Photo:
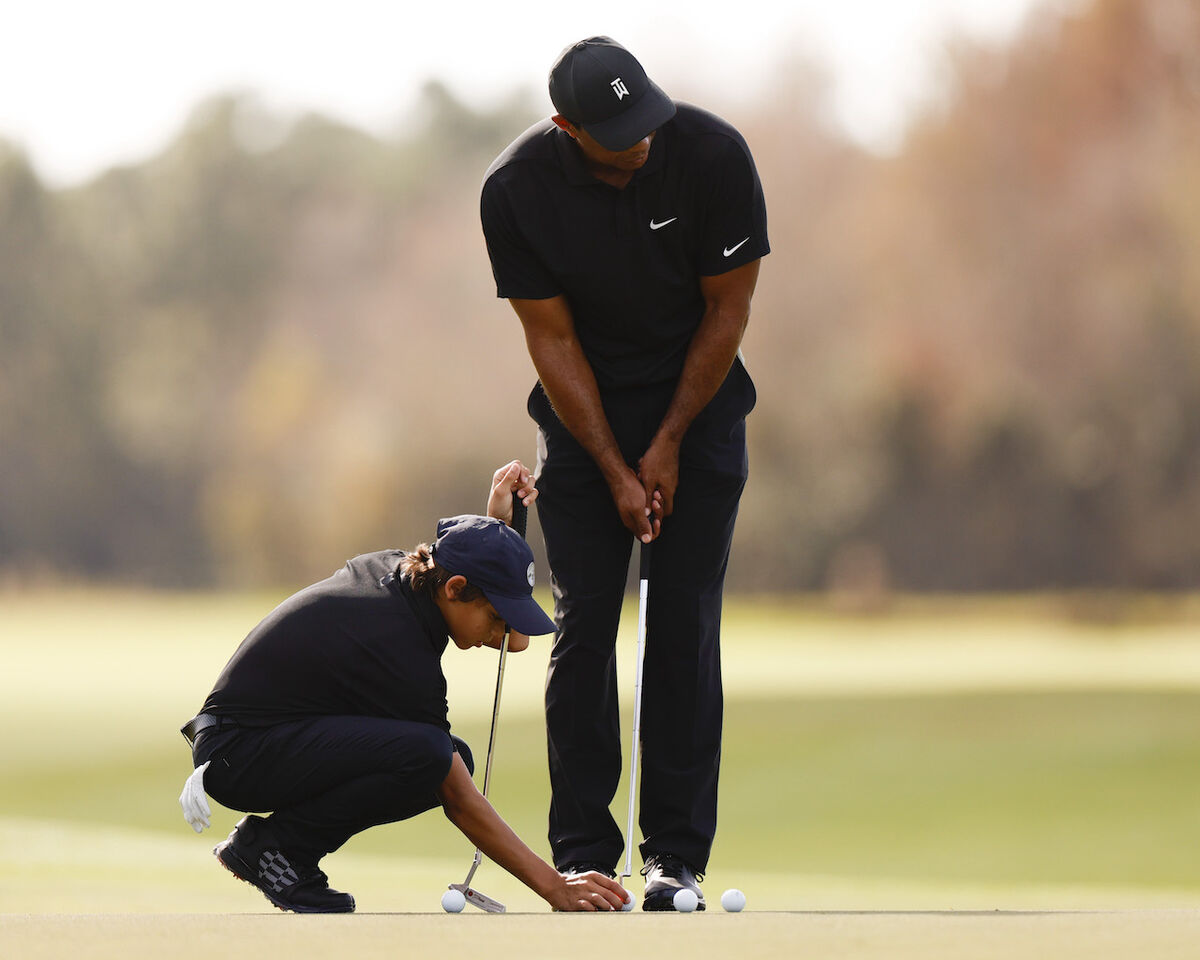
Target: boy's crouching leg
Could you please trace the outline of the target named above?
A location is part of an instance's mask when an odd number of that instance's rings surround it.
[[[267,820],[251,814],[241,820],[226,840],[214,847],[214,853],[223,866],[240,879],[259,889],[270,902],[281,909],[302,913],[347,913],[355,911],[354,896],[331,889],[327,877],[314,863],[306,862],[303,857],[281,849]]]

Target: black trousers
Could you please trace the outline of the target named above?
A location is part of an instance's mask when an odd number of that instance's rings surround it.
[[[473,772],[471,752],[463,741],[430,724],[362,716],[323,716],[264,727],[224,727],[217,732],[203,731],[197,738],[192,752],[195,766],[211,760],[204,778],[206,792],[224,806],[243,812],[272,812],[267,819],[282,848],[301,861],[315,865],[325,854],[338,849],[353,835],[375,825],[403,820],[440,805],[435,791],[448,774],[455,750]]]
[[[720,654],[722,592],[738,505],[747,475],[744,417],[754,403],[753,387],[739,363],[716,397],[689,432],[683,448],[674,510],[653,545],[649,578],[641,734],[642,745],[640,802],[641,854],[673,852],[699,871],[706,869],[716,828],[723,706]],[[619,724],[615,645],[633,539],[621,522],[607,486],[591,458],[556,419],[539,388],[530,398],[530,411],[539,425],[538,510],[550,564],[557,628],[546,681],[546,718],[552,794],[548,834],[556,866],[583,860],[616,865],[624,849],[623,831],[609,811],[622,769],[622,740]],[[671,398],[671,389],[629,391],[605,398],[606,413],[626,460],[634,466],[650,442]],[[636,643],[631,637],[625,655],[635,655]]]

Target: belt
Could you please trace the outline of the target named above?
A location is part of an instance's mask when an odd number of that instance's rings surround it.
[[[190,720],[181,728],[181,732],[190,747],[194,745],[196,737],[203,731],[211,728],[229,724],[228,720],[215,715],[202,713]]]

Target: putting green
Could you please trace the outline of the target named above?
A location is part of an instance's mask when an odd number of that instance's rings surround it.
[[[1011,960],[1015,957],[1087,957],[1091,960],[1124,960],[1141,955],[1161,960],[1193,958],[1200,933],[1199,911],[1141,911],[1093,913],[1033,912],[1011,913],[767,913],[667,915],[626,914],[586,915],[359,915],[342,917],[149,915],[89,916],[0,916],[0,955],[28,960],[103,960],[167,956],[174,960],[260,960],[265,957],[351,957],[355,960],[392,960],[396,957],[464,957],[506,960],[567,956],[581,960],[619,956],[721,957],[792,960],[798,957],[856,960],[926,960],[931,957],[952,957],[956,960]]]
[[[214,809],[214,829],[198,838],[185,827],[175,800],[190,764],[176,726],[194,710],[239,639],[278,598],[82,593],[65,595],[0,593],[0,757],[0,957],[145,955],[212,956],[216,938],[222,955],[262,954],[271,935],[337,956],[394,955],[429,942],[504,957],[653,948],[712,956],[885,956],[888,943],[957,943],[954,956],[1070,955],[1061,944],[1094,926],[1099,956],[1155,953],[1156,928],[1192,934],[1200,890],[1194,798],[1200,787],[1200,655],[1193,613],[1106,625],[1071,621],[1030,603],[905,608],[890,616],[848,617],[803,602],[729,602],[725,628],[726,724],[720,828],[705,888],[713,904],[729,885],[745,890],[750,906],[741,916],[608,918],[603,933],[578,938],[578,919],[552,916],[535,896],[490,863],[476,877],[481,889],[509,904],[508,918],[448,918],[437,910],[445,884],[464,879],[471,846],[438,815],[367,831],[328,860],[334,886],[355,893],[361,913],[353,918],[285,918],[215,865],[210,851],[238,816]],[[546,651],[543,645],[509,661],[492,798],[520,834],[545,857],[546,771],[540,708]],[[483,752],[495,680],[494,655],[448,653],[454,728]],[[998,910],[1124,910],[1120,913],[962,913]],[[631,632],[622,633],[622,690],[627,690]]]

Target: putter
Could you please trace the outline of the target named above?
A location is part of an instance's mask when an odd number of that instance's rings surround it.
[[[506,631],[500,647],[497,676],[482,794],[486,800],[489,793],[493,756],[506,659],[510,635]],[[503,903],[484,894],[471,886],[471,882],[483,859],[482,851],[477,847],[474,853],[473,861],[465,880],[459,884],[449,884],[447,888],[460,891],[467,902],[480,909],[492,913],[503,913],[506,909]],[[527,522],[527,508],[514,496],[512,526],[523,538],[526,534]]]
[[[638,614],[634,704],[627,824],[626,829],[626,854],[623,869],[618,878],[619,882],[632,877],[633,867],[634,816],[639,766],[640,734],[644,656],[649,572],[651,545],[643,542],[640,547],[639,578],[639,610]]]

